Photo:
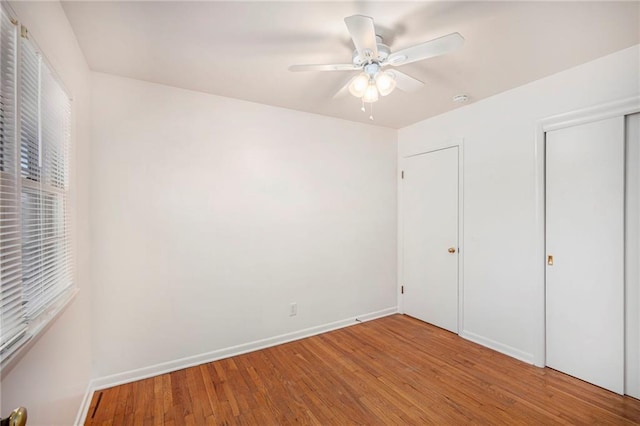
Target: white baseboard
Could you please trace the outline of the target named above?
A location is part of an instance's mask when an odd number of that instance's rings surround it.
[[[80,408],[76,416],[74,423],[75,426],[79,426],[83,425],[88,413],[88,410],[90,406],[92,397],[94,392],[91,381],[89,385],[88,385],[83,398],[81,404]]]
[[[190,367],[266,348],[354,325],[363,322],[395,314],[398,310],[397,306],[326,324],[247,343],[162,363],[94,379],[90,383],[76,419],[76,425],[82,425],[86,418],[93,393],[99,390],[152,377]]]
[[[497,342],[493,340],[465,330],[463,330],[459,335],[464,338],[471,341],[517,359],[530,364],[534,364],[534,358],[533,354],[527,353],[504,344]]]

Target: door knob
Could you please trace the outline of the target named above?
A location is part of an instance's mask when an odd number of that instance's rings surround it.
[[[554,262],[553,255],[548,255],[548,257],[547,261],[548,265],[553,266]]]
[[[454,247],[450,247],[448,250],[448,252],[453,254],[454,252],[455,254],[456,250]]]

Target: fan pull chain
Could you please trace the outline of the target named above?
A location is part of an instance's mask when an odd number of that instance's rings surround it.
[[[370,105],[370,114],[369,119],[373,121],[374,120],[373,113],[373,102],[371,102]]]
[[[365,112],[365,104],[363,98],[361,98],[362,102],[361,111],[364,112]]]

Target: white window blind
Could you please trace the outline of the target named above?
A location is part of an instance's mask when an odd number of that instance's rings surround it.
[[[0,20],[0,289],[0,359],[5,360],[42,327],[43,320],[73,286],[69,192],[69,157],[71,122],[71,101],[35,45],[26,35],[26,31],[19,32],[20,27],[6,12],[3,5]]]
[[[32,319],[72,285],[70,228],[68,210],[68,153],[70,134],[70,100],[55,78],[51,71],[31,42],[25,38],[21,38],[21,105],[20,109],[21,123],[20,153],[22,185],[21,196],[23,288],[27,318]]]
[[[16,121],[17,103],[16,84],[17,34],[18,28],[2,8],[0,12],[0,277],[1,281],[0,294],[1,299],[0,310],[0,355],[4,353],[26,333],[25,313],[22,296],[20,207],[19,180],[17,157],[17,130]]]

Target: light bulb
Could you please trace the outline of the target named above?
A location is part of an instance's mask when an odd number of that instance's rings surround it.
[[[389,72],[380,72],[375,76],[376,84],[377,88],[381,96],[385,96],[389,94],[395,89],[396,83],[393,73]]]
[[[349,85],[349,90],[352,95],[356,97],[362,97],[367,89],[369,82],[369,78],[367,74],[361,72],[357,77],[353,79]]]
[[[379,96],[378,91],[374,82],[370,82],[365,91],[363,97],[363,101],[365,102],[372,103],[377,101]]]

